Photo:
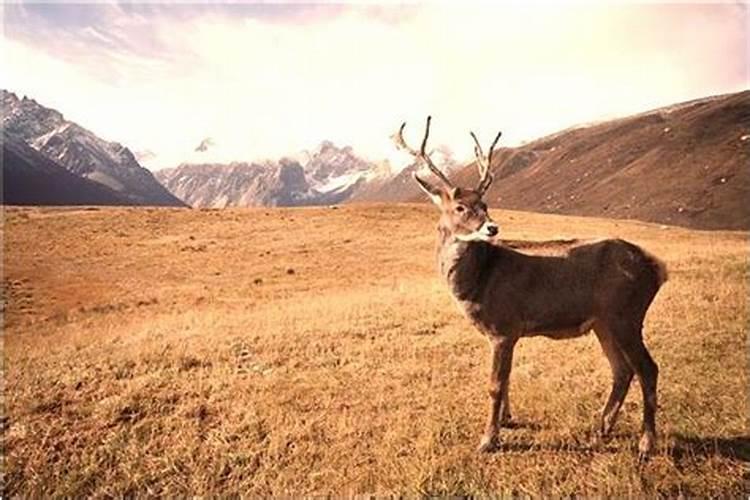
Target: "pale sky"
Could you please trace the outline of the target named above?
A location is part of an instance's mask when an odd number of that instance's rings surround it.
[[[462,160],[471,156],[470,129],[487,143],[502,129],[502,145],[513,145],[580,123],[622,116],[686,100],[748,88],[748,7],[741,3],[686,4],[496,3],[349,4],[114,4],[7,4],[2,7],[5,26],[0,86],[53,108],[106,139],[119,141],[134,151],[152,151],[156,156],[142,163],[152,169],[174,166],[184,161],[247,161],[275,158],[314,148],[323,140],[351,146],[365,158],[403,163],[388,139],[403,120],[409,121],[406,138],[418,143],[426,114],[433,114],[433,145],[445,144]],[[207,136],[215,144],[202,154],[192,151]]]

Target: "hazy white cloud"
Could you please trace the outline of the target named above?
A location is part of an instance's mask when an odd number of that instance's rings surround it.
[[[106,138],[115,139],[136,150],[154,151],[148,166],[171,166],[187,158],[203,137],[215,138],[217,146],[204,153],[219,161],[273,158],[313,147],[323,139],[350,145],[372,159],[398,159],[388,138],[402,121],[409,120],[407,135],[417,142],[426,114],[434,114],[434,144],[446,143],[458,156],[470,156],[469,128],[488,141],[501,128],[504,144],[513,144],[578,123],[610,118],[678,101],[747,88],[747,8],[742,5],[589,5],[505,4],[374,6],[216,5],[44,5],[5,6],[6,33],[2,86],[38,99]]]

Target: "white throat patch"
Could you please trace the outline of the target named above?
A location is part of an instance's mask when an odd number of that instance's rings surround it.
[[[466,242],[479,241],[490,241],[490,236],[484,232],[478,231],[465,235],[457,235],[456,238],[457,240]]]
[[[466,242],[477,241],[490,241],[499,233],[499,229],[497,225],[493,223],[484,223],[478,230],[473,232],[466,235],[457,235],[456,238],[457,240]],[[498,229],[498,232],[494,235],[491,236],[488,229],[488,226],[493,226]]]

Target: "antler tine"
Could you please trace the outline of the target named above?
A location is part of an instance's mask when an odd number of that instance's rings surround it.
[[[418,151],[408,146],[403,136],[403,132],[406,125],[406,121],[402,124],[398,132],[394,137],[397,147],[405,150],[425,163],[432,173],[436,175],[447,187],[453,187],[452,184],[442,171],[437,168],[432,161],[430,156],[426,151],[426,147],[430,129],[431,116],[428,116],[426,123],[425,133],[422,141],[420,150]]]
[[[500,138],[502,134],[502,131],[498,131],[498,133],[490,148],[488,155],[488,165],[491,166],[491,161],[494,149]]]
[[[480,172],[484,165],[484,154],[480,144],[474,132],[471,130],[470,134],[474,141],[475,145],[474,150]]]
[[[427,116],[426,123],[425,132],[421,146],[420,152],[420,156],[426,164],[431,171],[448,187],[453,187],[452,183],[449,180],[442,171],[437,168],[432,161],[430,156],[426,152],[426,147],[429,134],[430,130],[431,120],[431,116]]]
[[[425,156],[427,142],[430,130],[431,120],[431,115],[428,115],[426,122],[425,132],[421,145],[420,152],[422,156]]]
[[[475,143],[474,151],[476,157],[476,161],[480,179],[477,190],[481,191],[486,178],[486,176],[489,170],[488,165],[485,163],[483,151],[479,142],[474,132],[472,130],[470,133]]]
[[[490,148],[486,160],[485,160],[482,148],[476,136],[473,132],[470,132],[475,144],[475,153],[477,160],[478,169],[480,174],[480,182],[476,190],[483,194],[489,187],[493,181],[493,177],[491,173],[492,158],[494,149],[503,132],[499,131]]]
[[[403,132],[407,122],[403,122],[399,129],[397,133],[392,136],[398,148],[405,150],[417,158],[419,156],[419,152],[408,146],[403,136]]]

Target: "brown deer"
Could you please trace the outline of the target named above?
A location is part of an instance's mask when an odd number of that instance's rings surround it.
[[[639,443],[639,459],[646,460],[656,441],[655,421],[658,369],[643,341],[642,327],[645,314],[660,287],[667,279],[667,270],[663,262],[636,245],[620,239],[610,239],[594,241],[572,240],[533,243],[493,241],[499,230],[488,214],[487,206],[482,200],[493,179],[491,171],[493,151],[501,135],[497,135],[485,158],[478,140],[472,131],[480,180],[476,189],[456,188],[433,163],[426,149],[431,120],[429,116],[420,150],[409,147],[403,137],[405,122],[394,137],[396,144],[425,164],[439,181],[434,184],[414,174],[419,186],[440,209],[441,215],[438,227],[438,254],[439,270],[463,313],[489,340],[491,348],[491,370],[489,392],[492,399],[487,426],[477,450],[485,452],[497,450],[499,426],[511,419],[508,392],[514,346],[521,337],[544,336],[554,339],[566,339],[581,336],[593,329],[610,364],[613,377],[611,392],[601,414],[600,431],[605,436],[612,430],[634,375],[639,378],[643,396],[643,433]]]

